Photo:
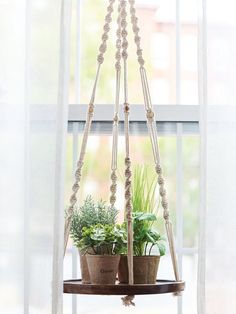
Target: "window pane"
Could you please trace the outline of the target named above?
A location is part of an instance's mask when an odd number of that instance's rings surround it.
[[[189,135],[183,137],[183,193],[182,197],[183,201],[184,226],[184,247],[196,247],[197,245],[198,214],[199,202],[200,195],[199,194],[199,135]]]

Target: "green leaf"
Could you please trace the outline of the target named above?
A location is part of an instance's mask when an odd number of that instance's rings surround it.
[[[101,228],[94,228],[93,233],[91,235],[91,239],[95,240],[96,241],[100,241],[98,242],[104,241],[106,237],[105,234],[104,230]]]
[[[160,242],[158,242],[157,245],[159,250],[160,256],[161,256],[165,255],[166,251],[166,248],[164,244]]]
[[[156,239],[153,237],[152,236],[151,232],[147,232],[146,237],[147,235],[147,242],[154,244],[156,243]]]
[[[135,218],[139,221],[156,221],[157,219],[155,214],[151,213],[138,213],[142,215],[139,215]]]

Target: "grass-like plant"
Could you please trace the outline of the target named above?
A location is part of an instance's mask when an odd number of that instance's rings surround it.
[[[156,196],[157,184],[157,176],[151,172],[148,166],[137,166],[134,168],[134,172],[132,184],[132,202],[133,212],[137,212],[150,213],[157,214],[158,210],[158,201]]]
[[[76,208],[72,216],[72,221],[71,226],[70,233],[75,245],[79,248],[79,243],[83,236],[83,227],[90,227],[98,224],[105,225],[115,225],[118,212],[114,207],[109,206],[103,201],[95,202],[91,196],[87,196],[82,205],[78,208]]]

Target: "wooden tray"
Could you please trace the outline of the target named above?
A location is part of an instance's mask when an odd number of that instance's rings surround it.
[[[177,282],[168,280],[159,280],[154,284],[147,285],[141,284],[130,285],[126,284],[121,284],[118,282],[113,285],[102,285],[86,284],[82,284],[82,282],[79,278],[74,280],[68,280],[64,281],[64,293],[75,294],[101,295],[139,295],[156,294],[173,293],[177,293],[183,291],[185,287],[185,282],[181,281]]]

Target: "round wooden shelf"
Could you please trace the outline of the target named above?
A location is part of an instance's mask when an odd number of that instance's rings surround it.
[[[159,280],[154,284],[147,285],[141,284],[130,285],[117,283],[113,285],[102,285],[86,284],[82,284],[82,280],[76,279],[74,280],[68,280],[64,281],[64,293],[75,294],[101,295],[141,295],[154,294],[177,293],[183,291],[185,287],[185,282],[181,281],[177,282],[168,280]]]

